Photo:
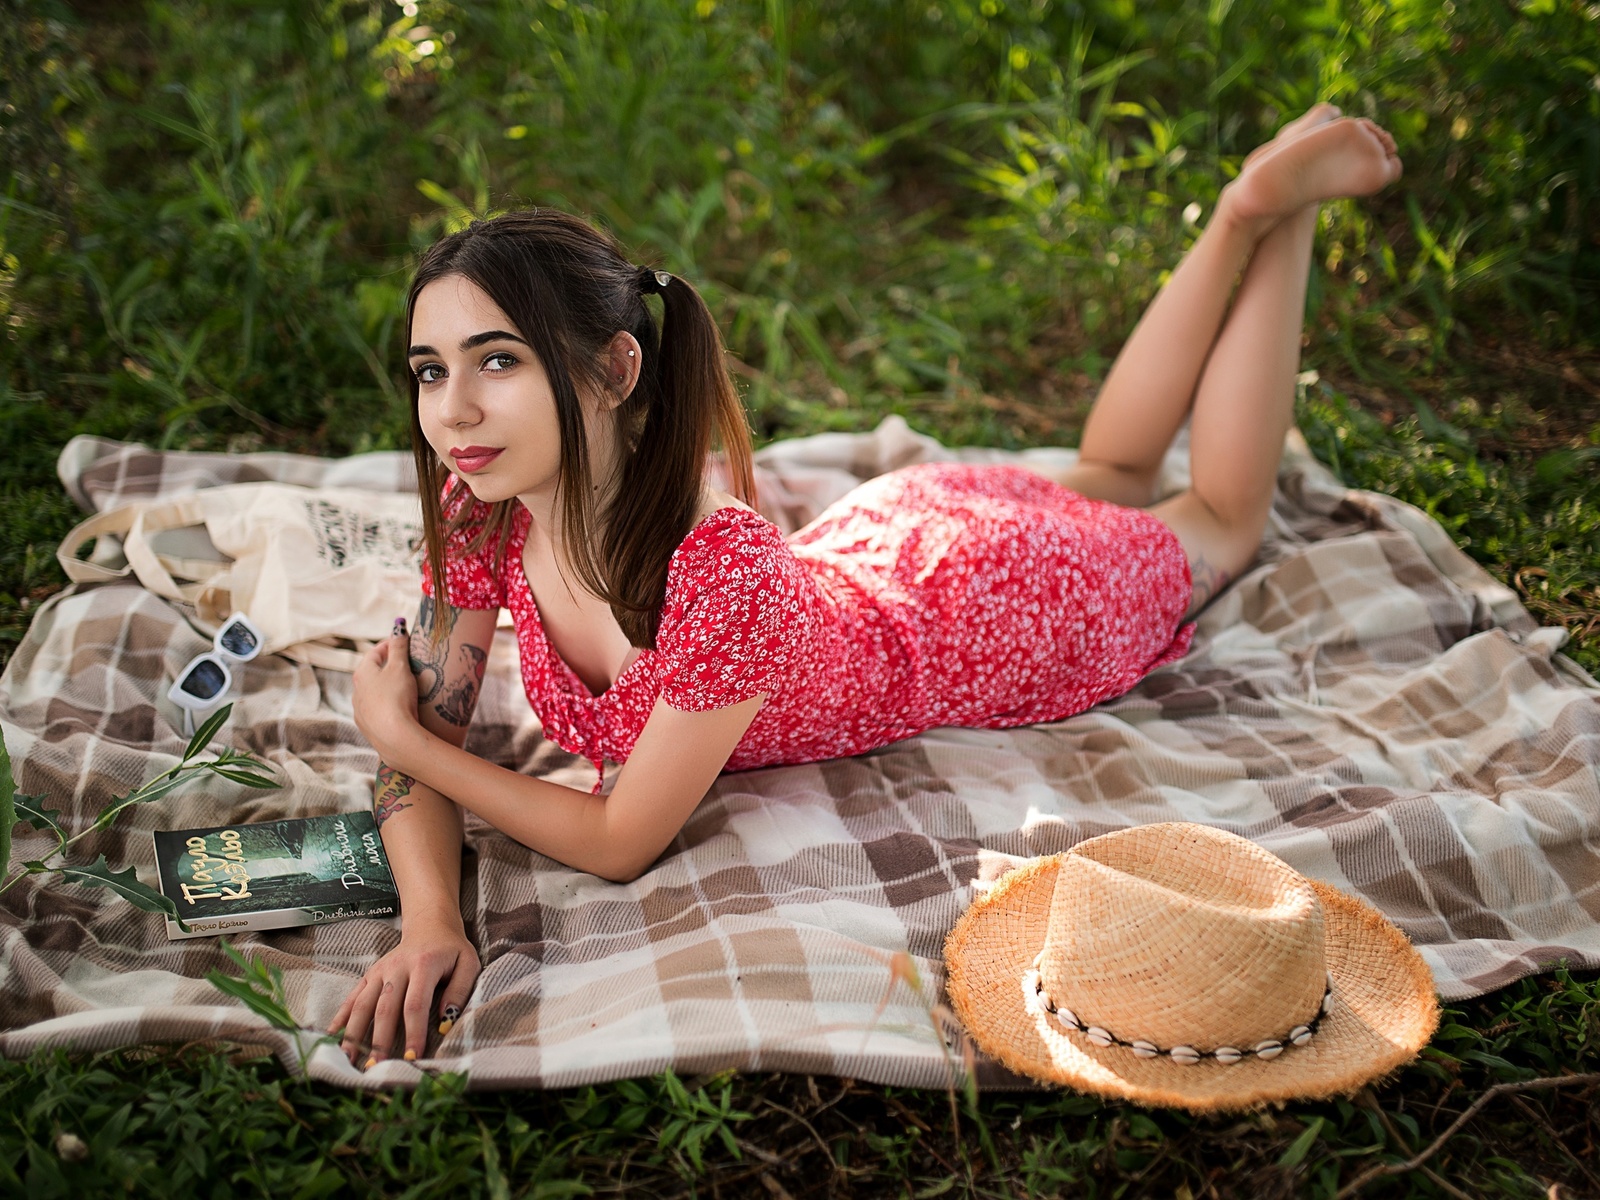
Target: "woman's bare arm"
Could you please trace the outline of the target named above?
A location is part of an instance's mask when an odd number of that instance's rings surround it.
[[[459,807],[440,792],[386,762],[380,762],[372,804],[401,900],[402,942],[374,965],[345,1001],[330,1028],[345,1028],[344,1047],[353,1060],[362,1041],[370,1040],[376,1058],[386,1057],[403,1017],[408,1051],[421,1053],[432,1018],[430,1007],[437,984],[446,982],[442,1005],[463,1006],[479,971],[478,955],[466,937],[459,903],[462,827]],[[411,669],[416,679],[419,721],[436,737],[460,751],[480,690],[497,616],[496,612],[457,609],[424,596],[411,642]],[[429,635],[436,623],[443,625],[439,646],[433,647]]]
[[[446,909],[460,923],[459,898],[461,824],[459,808],[435,789],[386,763],[379,763],[373,809],[401,893],[402,911],[437,913]],[[463,745],[481,686],[497,616],[496,612],[458,609],[423,596],[410,642],[410,665],[418,686],[418,717],[424,728],[458,748]],[[442,629],[437,647],[430,638],[436,623]]]
[[[459,896],[461,824],[459,809],[435,790],[380,761],[372,806],[401,895],[403,914],[452,915],[459,924]],[[464,742],[467,722],[457,719],[457,703],[440,712],[439,699],[445,690],[447,665],[453,648],[450,640],[460,622],[460,610],[435,604],[433,599],[424,595],[411,639],[411,668],[417,679],[419,720],[433,732],[459,746]],[[459,669],[451,696],[466,688],[474,702],[482,674]],[[441,620],[445,625],[444,640],[437,649],[430,645],[430,631]],[[390,826],[390,821],[405,812],[406,819]]]
[[[374,812],[401,899],[403,929],[408,925],[412,914],[451,917],[460,925],[459,896],[462,827],[459,808],[432,788],[381,762],[376,777]],[[389,824],[390,819],[404,812],[406,819]]]
[[[412,726],[387,753],[411,777],[444,794],[525,845],[573,867],[621,883],[637,878],[669,845],[725,765],[765,698],[759,696],[725,708],[699,713],[681,712],[658,700],[610,796],[597,796],[502,768],[466,752],[425,728]]]

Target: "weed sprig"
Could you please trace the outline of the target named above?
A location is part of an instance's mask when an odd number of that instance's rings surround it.
[[[54,837],[56,845],[41,858],[22,862],[0,882],[1,894],[29,875],[53,874],[73,883],[107,888],[144,911],[160,913],[188,929],[172,900],[137,879],[134,866],[113,873],[103,853],[89,864],[64,862],[68,849],[87,836],[108,829],[124,811],[135,805],[153,802],[193,780],[199,773],[208,771],[224,779],[253,788],[274,789],[282,785],[258,771],[271,766],[248,754],[228,749],[210,760],[192,761],[205,750],[231,712],[232,703],[223,705],[195,731],[180,761],[163,774],[126,795],[114,798],[86,828],[70,837],[59,822],[60,811],[46,807],[48,797],[16,794],[9,752],[0,738],[0,871],[10,871],[13,829],[19,822]]]

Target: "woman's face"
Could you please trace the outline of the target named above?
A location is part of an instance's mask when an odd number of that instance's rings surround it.
[[[449,275],[425,285],[414,304],[409,364],[418,377],[418,416],[424,436],[443,462],[466,482],[476,499],[491,503],[519,496],[533,509],[552,505],[562,452],[556,403],[544,366],[517,331],[515,325],[479,286],[460,275]],[[590,440],[603,432],[589,425]]]

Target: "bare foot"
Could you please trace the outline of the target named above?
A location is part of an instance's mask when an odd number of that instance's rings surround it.
[[[1224,189],[1219,211],[1226,210],[1233,219],[1251,224],[1272,224],[1308,205],[1327,199],[1363,196],[1376,192],[1399,178],[1403,169],[1392,138],[1373,122],[1364,118],[1340,118],[1317,125],[1280,144],[1276,139]]]
[[[1315,105],[1299,117],[1287,123],[1275,134],[1274,138],[1252,150],[1245,158],[1241,166],[1241,172],[1269,151],[1322,124],[1329,122],[1342,115],[1342,111],[1338,106],[1325,102]]]

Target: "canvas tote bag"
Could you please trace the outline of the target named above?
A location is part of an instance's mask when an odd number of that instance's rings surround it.
[[[56,553],[69,580],[91,583],[134,577],[150,591],[186,606],[196,625],[213,634],[234,611],[243,610],[265,635],[264,653],[279,653],[310,665],[353,673],[361,655],[391,632],[395,616],[414,610],[421,594],[420,571],[423,532],[417,495],[261,482],[210,486],[173,500],[137,502],[92,516],[71,530]],[[92,537],[113,548],[83,561],[76,553]],[[121,537],[123,562],[116,561],[115,537]]]

